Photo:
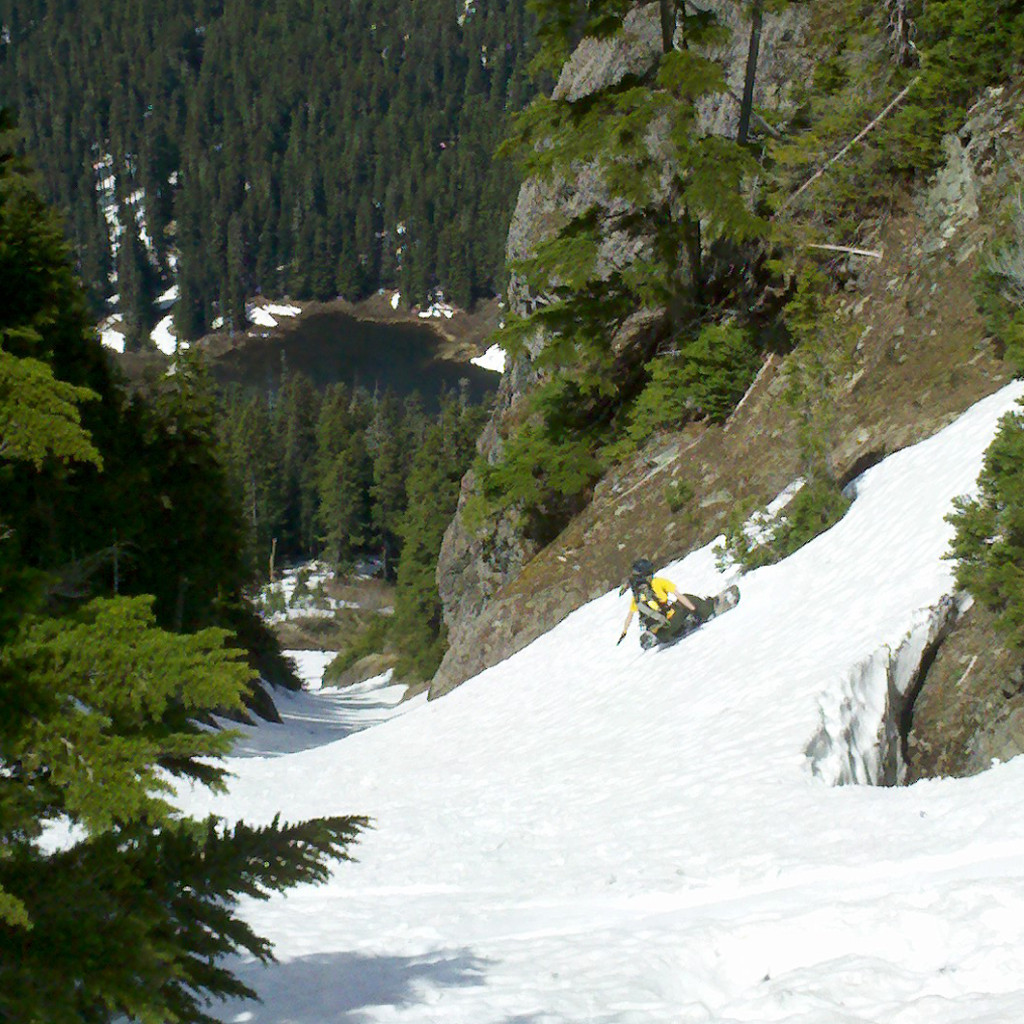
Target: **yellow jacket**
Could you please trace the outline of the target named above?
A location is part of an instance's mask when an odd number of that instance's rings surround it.
[[[651,581],[652,590],[661,604],[652,604],[652,610],[659,612],[670,619],[676,610],[674,606],[677,602],[690,611],[696,610],[693,604],[686,595],[679,592],[675,584],[665,578],[653,577]],[[638,611],[637,600],[633,597],[619,640],[621,641],[626,634],[634,613]],[[662,606],[667,603],[670,607],[664,611]]]
[[[668,599],[669,594],[677,594],[678,590],[674,583],[666,579],[658,577],[653,577],[651,581],[652,588],[658,600],[659,604],[651,604],[655,610],[660,610],[661,607]],[[630,616],[639,609],[635,598],[631,600]]]

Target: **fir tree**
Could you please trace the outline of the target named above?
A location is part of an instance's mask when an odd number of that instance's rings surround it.
[[[402,653],[397,670],[400,675],[421,679],[428,679],[438,667],[446,646],[446,636],[435,575],[443,536],[457,505],[460,481],[470,462],[484,413],[480,407],[465,407],[450,399],[443,408],[436,422],[427,429],[422,444],[416,451],[408,479],[408,503],[400,528],[402,551],[398,567],[395,612],[389,633],[392,641]]]
[[[340,385],[335,385],[325,397],[318,426],[318,479],[319,501],[317,517],[320,528],[320,538],[330,559],[337,565],[349,564],[365,549],[370,537],[369,487],[372,480],[372,464],[366,444],[365,430],[368,420],[366,408],[359,398]]]
[[[686,3],[661,3],[662,52],[647,74],[630,73],[589,95],[541,98],[516,119],[508,148],[516,150],[526,173],[551,181],[570,177],[576,164],[589,164],[599,172],[604,195],[577,213],[515,268],[542,301],[534,312],[502,333],[503,344],[513,355],[524,354],[532,338],[543,337],[543,346],[532,362],[550,381],[534,403],[543,425],[529,425],[506,449],[505,466],[481,467],[482,490],[493,505],[524,505],[527,516],[560,508],[562,521],[576,506],[575,498],[598,476],[625,423],[645,424],[649,417],[627,414],[630,405],[658,369],[650,362],[661,350],[675,354],[679,380],[692,382],[676,408],[720,417],[743,392],[757,360],[750,331],[721,331],[717,338],[742,342],[708,356],[709,324],[730,321],[730,283],[713,258],[713,247],[730,251],[765,232],[765,224],[754,211],[746,185],[759,167],[748,149],[734,140],[701,133],[696,122],[699,102],[726,89],[722,70],[699,47],[722,38],[722,30],[711,15]],[[561,59],[580,36],[605,37],[624,30],[624,20],[640,6],[621,0],[583,4],[562,0],[553,4],[538,3],[542,61]],[[600,256],[609,236],[635,256],[610,264]],[[717,390],[697,393],[706,369],[716,363]],[[510,491],[503,482],[532,482],[533,498],[518,486]],[[648,326],[638,334],[628,325],[644,312]],[[543,535],[547,536],[560,525],[557,513]],[[570,465],[586,466],[586,473],[565,473]]]
[[[239,710],[252,673],[222,628],[177,635],[158,628],[152,596],[83,598],[61,557],[68,514],[51,501],[54,541],[40,546],[33,530],[32,487],[57,483],[77,499],[78,511],[107,508],[119,486],[131,489],[137,467],[111,444],[106,414],[136,440],[122,406],[89,414],[93,396],[116,397],[86,326],[82,297],[68,269],[59,223],[43,205],[0,131],[0,475],[3,479],[0,538],[0,891],[0,1019],[31,1024],[108,1023],[118,1019],[189,1022],[212,1021],[205,1009],[212,998],[252,994],[223,964],[224,955],[241,952],[269,960],[271,947],[235,915],[239,895],[262,898],[296,883],[324,881],[330,860],[343,858],[366,819],[345,817],[260,828],[183,820],[171,802],[173,777],[220,787],[224,772],[212,759],[226,753],[232,737],[202,724],[214,710]],[[188,488],[191,464],[203,464],[205,413],[193,390],[180,410],[167,410],[182,446],[176,454],[180,487]],[[104,533],[116,520],[78,524],[82,535]],[[61,843],[40,839],[56,823],[67,829]],[[169,550],[188,551],[170,531],[162,537]]]
[[[1009,645],[1019,651],[1024,650],[1024,472],[1024,412],[1013,412],[1003,418],[996,436],[986,453],[978,484],[978,497],[956,499],[954,513],[948,518],[956,529],[949,556],[956,562],[956,579],[958,586],[968,591],[985,607],[995,614],[997,627]]]
[[[396,5],[388,0],[306,7],[261,0],[239,6],[204,0],[178,0],[113,10],[99,0],[53,6],[46,0],[0,0],[5,41],[0,47],[0,94],[23,109],[29,142],[44,168],[47,196],[70,210],[74,240],[98,298],[106,298],[111,288],[103,268],[113,257],[95,192],[99,181],[116,177],[121,196],[140,195],[156,271],[164,276],[175,248],[183,299],[178,312],[179,336],[188,340],[206,332],[216,311],[239,328],[242,297],[291,289],[296,297],[358,297],[399,281],[395,240],[401,222],[405,243],[421,254],[401,287],[408,302],[422,301],[437,284],[468,302],[493,293],[502,273],[503,244],[518,182],[511,166],[490,160],[508,112],[520,108],[531,90],[523,72],[531,42],[522,0],[500,0],[458,21],[461,7],[446,0]],[[435,259],[442,231],[460,280],[438,280]],[[53,75],[54,52],[69,57]],[[471,254],[485,238],[483,258]],[[470,200],[486,194],[486,206]]]

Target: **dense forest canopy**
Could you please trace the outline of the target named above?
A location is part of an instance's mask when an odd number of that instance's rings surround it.
[[[65,213],[84,279],[97,298],[120,290],[122,312],[143,322],[151,315],[151,299],[178,273],[182,295],[177,314],[179,334],[190,339],[204,332],[218,314],[241,325],[245,298],[259,292],[305,298],[360,297],[383,286],[398,286],[408,302],[420,301],[437,284],[460,306],[497,292],[502,281],[504,241],[516,187],[513,167],[491,159],[510,112],[521,108],[533,93],[523,70],[530,46],[523,0],[367,0],[357,3],[326,3],[321,0],[172,0],[156,4],[110,6],[100,1],[0,0],[0,100],[17,110],[26,143],[43,175],[46,193]]]

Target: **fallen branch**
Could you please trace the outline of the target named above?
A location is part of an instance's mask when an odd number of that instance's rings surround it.
[[[971,659],[966,669],[959,679],[956,684],[957,688],[961,688],[978,660],[978,655],[974,655]]]
[[[882,251],[869,250],[826,244],[819,244],[807,243],[805,247],[809,248],[826,250],[870,257],[878,259],[884,258]]]
[[[723,430],[728,431],[734,422],[737,415],[767,371],[774,365],[775,359],[774,353],[769,353],[763,362],[754,379],[747,389],[740,401],[734,408],[730,414],[727,421],[724,426]]]
[[[908,84],[866,127],[823,165],[793,193],[786,200],[774,214],[772,219],[778,216],[815,182],[824,175],[827,170],[844,156],[885,118],[905,97],[919,79],[914,77]]]

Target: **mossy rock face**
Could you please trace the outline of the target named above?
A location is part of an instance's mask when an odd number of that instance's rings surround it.
[[[973,775],[988,768],[994,760],[1005,761],[1024,752],[1024,678],[1020,656],[1005,648],[995,629],[992,615],[977,605],[967,612],[941,647],[915,703],[907,745],[907,782],[925,778]]]

